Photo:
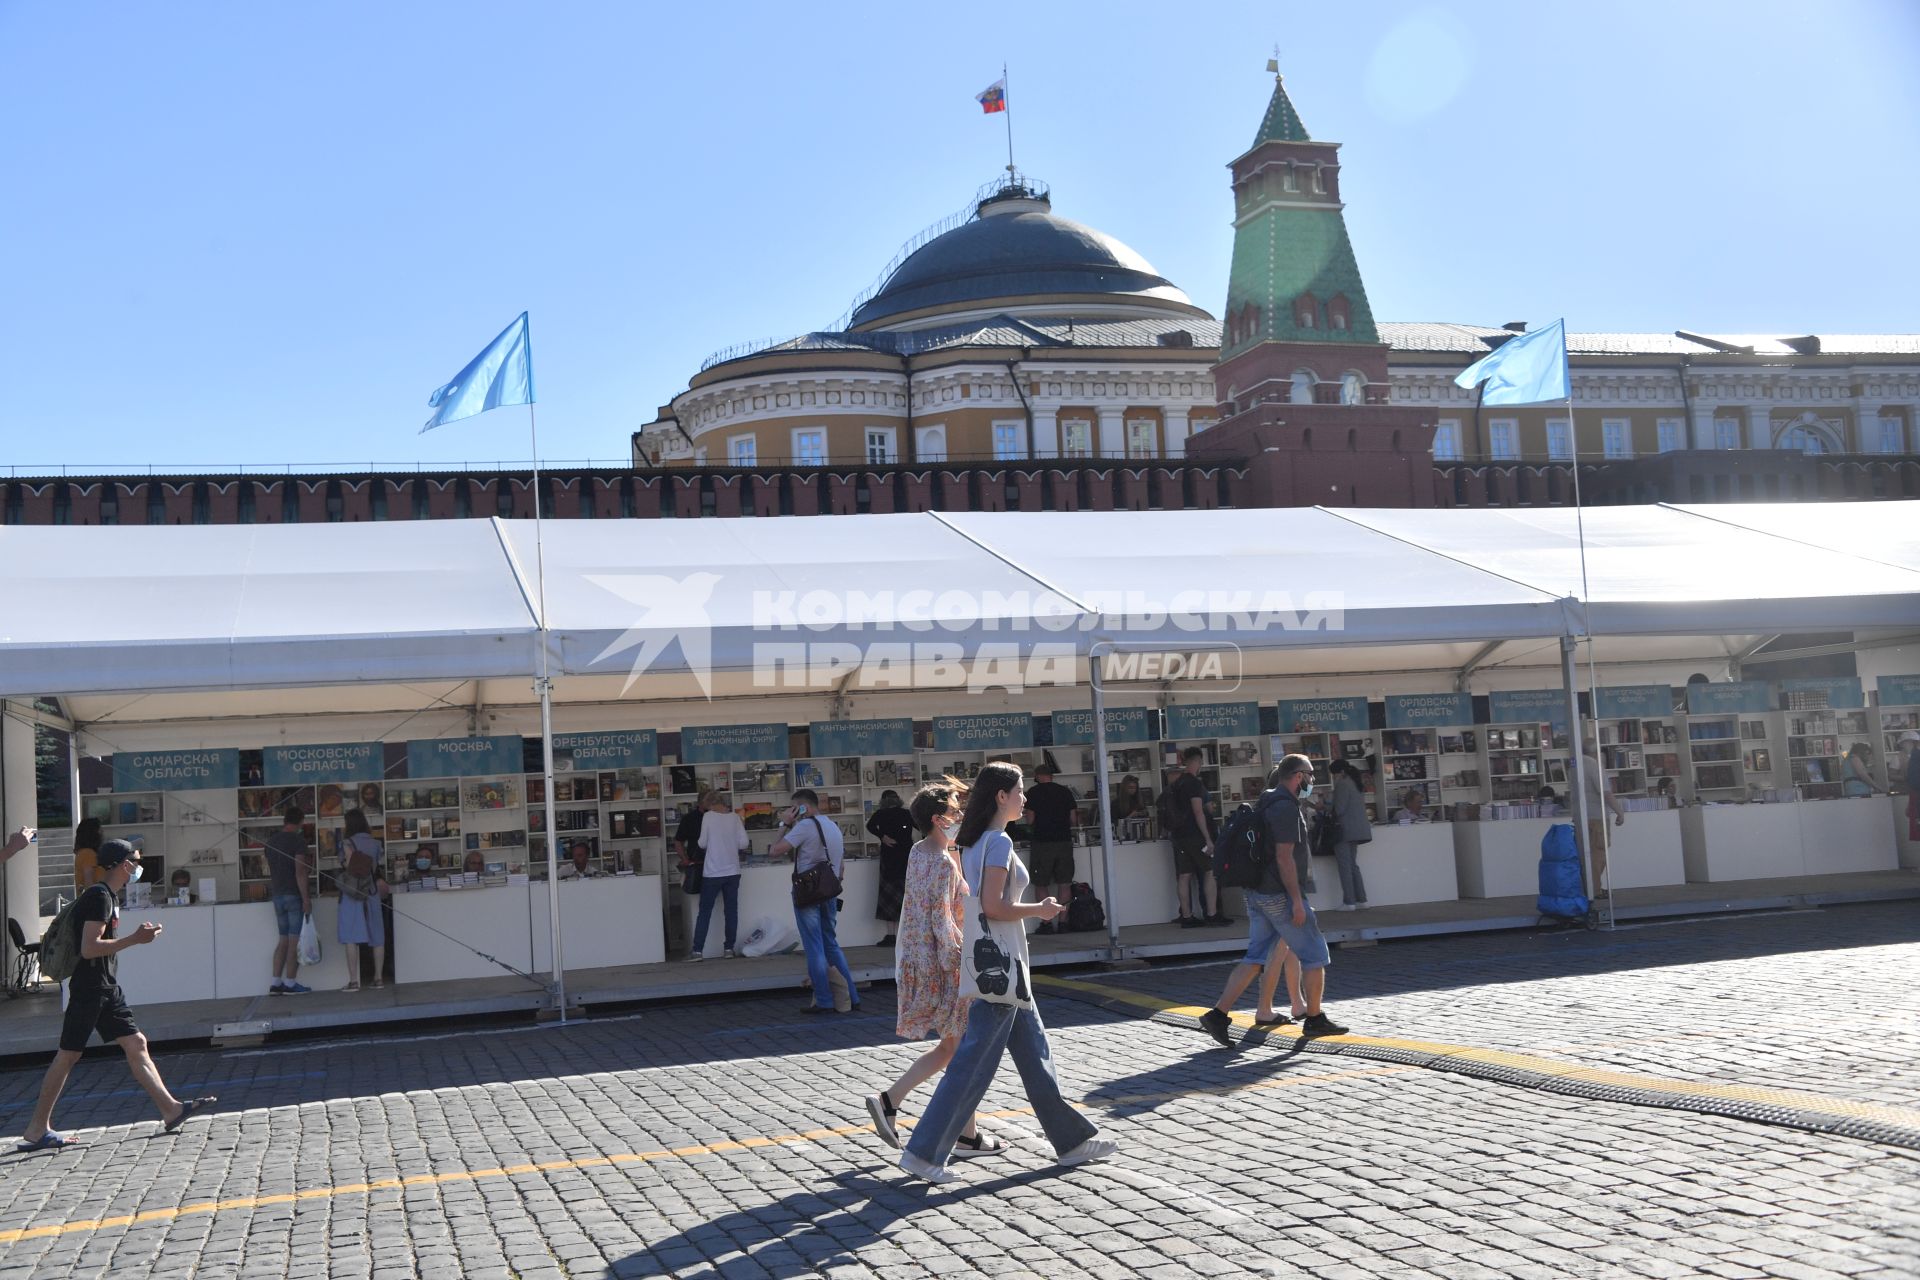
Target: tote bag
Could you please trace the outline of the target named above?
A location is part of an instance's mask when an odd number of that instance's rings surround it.
[[[987,916],[983,899],[970,883],[964,909],[959,995],[1031,1009],[1033,1004],[1028,977],[1027,946],[1023,920],[998,921]],[[1003,889],[1003,901],[1012,904],[1017,895],[1016,877],[1009,866]],[[986,878],[984,865],[980,874],[983,887]]]

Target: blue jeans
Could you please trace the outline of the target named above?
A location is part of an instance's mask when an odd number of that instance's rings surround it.
[[[806,958],[808,974],[813,988],[815,1004],[824,1008],[834,1008],[829,976],[830,967],[842,973],[855,1008],[860,1004],[849,965],[837,941],[835,930],[837,900],[830,900],[808,907],[795,907],[795,916]]]
[[[693,953],[703,952],[713,909],[716,898],[724,898],[725,948],[730,951],[735,948],[737,931],[740,876],[736,874],[731,876],[703,877],[699,895],[699,904],[692,946]]]
[[[972,1003],[966,1031],[922,1117],[912,1130],[906,1151],[931,1164],[944,1165],[967,1119],[974,1113],[997,1072],[1003,1053],[1011,1053],[1033,1110],[1057,1155],[1065,1155],[1099,1132],[1096,1126],[1062,1096],[1053,1065],[1047,1035],[1037,1009],[1026,1009],[976,998]]]

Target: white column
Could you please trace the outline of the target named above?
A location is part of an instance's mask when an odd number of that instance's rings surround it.
[[[1873,406],[1861,405],[1857,408],[1856,419],[1857,438],[1852,451],[1863,453],[1881,453],[1881,424],[1877,405]]]
[[[1717,447],[1715,436],[1715,418],[1718,406],[1711,404],[1702,404],[1696,401],[1692,406],[1693,420],[1692,428],[1693,436],[1693,448],[1701,450],[1713,449]]]
[[[5,792],[0,804],[0,843],[20,827],[38,827],[35,749],[35,728],[25,719],[7,719],[4,724],[4,751],[0,751],[0,791]],[[40,846],[32,845],[6,862],[0,872],[5,878],[5,913],[20,921],[27,936],[37,939],[43,926],[38,905]],[[13,961],[10,945],[0,949],[6,952],[8,964]],[[5,702],[0,700],[0,716],[5,712]]]
[[[1748,408],[1749,430],[1749,447],[1755,449],[1766,449],[1771,447],[1770,410],[1765,406],[1752,406]]]
[[[1057,409],[1052,407],[1042,408],[1037,406],[1032,408],[1032,450],[1034,458],[1049,459],[1059,457],[1059,436],[1057,422]]]
[[[1105,407],[1098,407],[1098,435],[1097,452],[1100,457],[1106,459],[1120,459],[1125,457],[1124,406]]]
[[[1165,456],[1171,458],[1184,458],[1186,442],[1190,434],[1189,409],[1168,407],[1163,410],[1165,449]]]

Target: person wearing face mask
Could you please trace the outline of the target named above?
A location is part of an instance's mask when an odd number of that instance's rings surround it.
[[[1330,953],[1302,887],[1293,852],[1310,840],[1300,801],[1312,791],[1313,765],[1307,756],[1295,754],[1284,757],[1269,776],[1269,789],[1257,804],[1272,841],[1272,856],[1259,887],[1244,894],[1251,928],[1249,946],[1213,1007],[1199,1019],[1202,1028],[1220,1044],[1231,1047],[1232,1009],[1260,970],[1280,954],[1274,945],[1281,942],[1301,967],[1301,1003],[1294,1011],[1301,1016],[1302,1032],[1308,1037],[1344,1034],[1348,1029],[1329,1020],[1321,1006]]]
[[[16,1148],[28,1152],[64,1147],[73,1140],[51,1129],[52,1112],[70,1074],[94,1033],[121,1046],[134,1079],[154,1102],[169,1134],[192,1115],[211,1106],[217,1099],[211,1096],[182,1101],[171,1094],[149,1052],[147,1039],[138,1029],[117,980],[117,957],[122,950],[154,941],[162,931],[157,923],[143,923],[126,937],[117,937],[118,899],[129,885],[141,879],[141,854],[124,840],[107,840],[97,850],[96,866],[101,877],[69,907],[80,927],[79,960],[68,983],[68,999],[56,1055],[43,1080],[35,1110]]]

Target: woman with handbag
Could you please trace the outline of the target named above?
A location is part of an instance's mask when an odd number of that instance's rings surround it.
[[[897,1034],[912,1041],[933,1037],[939,1042],[920,1056],[888,1089],[866,1099],[879,1136],[896,1150],[900,1146],[896,1121],[899,1105],[912,1090],[944,1069],[952,1059],[967,1025],[971,1001],[959,993],[966,893],[951,833],[959,824],[966,785],[950,778],[923,788],[914,798],[909,814],[923,838],[913,845],[905,875],[896,958]],[[957,1157],[996,1154],[1004,1148],[995,1138],[978,1133],[972,1114],[968,1116],[954,1150]]]
[[[962,846],[961,868],[967,891],[959,992],[973,998],[964,1035],[921,1121],[915,1127],[899,1162],[905,1172],[931,1183],[949,1182],[956,1176],[946,1165],[957,1139],[994,1078],[1003,1054],[1011,1053],[1036,1116],[1064,1167],[1109,1157],[1117,1147],[1061,1095],[1047,1037],[1031,993],[1025,920],[1054,920],[1065,908],[1054,898],[1035,903],[1021,902],[1030,878],[1004,829],[1025,811],[1023,779],[1019,768],[999,761],[984,766],[973,783],[956,841]]]
[[[849,964],[838,943],[835,928],[843,862],[843,834],[837,824],[826,822],[819,812],[819,796],[812,789],[803,788],[792,792],[792,805],[783,816],[782,835],[769,849],[773,857],[794,856],[793,895],[796,925],[801,938],[815,1000],[801,1011],[812,1014],[835,1013],[829,972],[840,972],[851,1000],[850,1012],[858,1012],[860,1004]]]
[[[351,992],[361,990],[361,945],[373,949],[373,987],[384,987],[386,929],[381,899],[380,842],[373,838],[363,809],[351,809],[344,816],[341,847],[341,869],[337,879],[341,895],[336,939],[344,946],[349,978],[345,990]]]

